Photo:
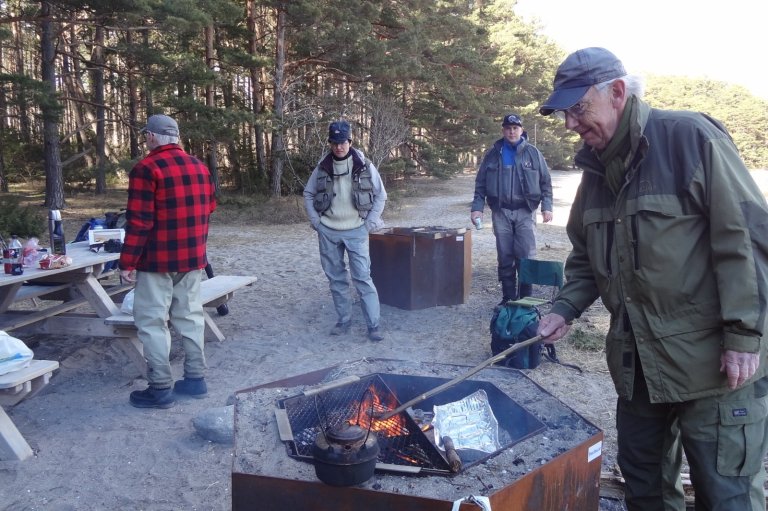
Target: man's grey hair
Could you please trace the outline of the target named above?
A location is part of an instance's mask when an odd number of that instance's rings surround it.
[[[638,75],[628,74],[621,77],[602,82],[596,85],[595,88],[599,91],[605,93],[610,85],[616,81],[621,80],[625,83],[627,95],[633,94],[642,100],[645,92],[645,82],[644,78]]]
[[[156,141],[159,146],[163,145],[172,144],[178,144],[179,140],[178,136],[165,135],[159,134],[153,132]]]

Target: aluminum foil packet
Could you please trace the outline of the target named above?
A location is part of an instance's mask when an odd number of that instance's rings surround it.
[[[494,453],[500,449],[498,429],[498,422],[491,408],[486,392],[480,389],[460,400],[442,405],[435,405],[433,423],[438,447],[444,450],[442,439],[446,435],[452,439],[456,450],[472,449],[490,453]]]

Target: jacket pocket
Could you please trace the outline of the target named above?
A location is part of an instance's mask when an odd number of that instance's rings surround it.
[[[766,439],[765,422],[768,415],[768,406],[764,397],[746,400],[719,404],[720,421],[718,425],[717,456],[717,472],[724,476],[751,476],[756,474],[762,469],[762,454]]]
[[[524,191],[526,199],[531,200],[538,200],[541,198],[540,179],[540,173],[538,169],[524,166],[523,171],[525,183],[525,187]]]
[[[590,255],[590,260],[601,294],[605,295],[612,272],[611,247],[613,243],[614,226],[612,217],[608,211],[604,209],[594,208],[585,211],[582,218],[582,224],[586,237],[587,251]]]

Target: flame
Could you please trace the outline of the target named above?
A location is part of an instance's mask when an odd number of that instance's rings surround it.
[[[357,425],[365,429],[370,429],[387,437],[399,436],[408,434],[407,426],[404,417],[400,414],[396,415],[385,420],[379,420],[371,416],[371,411],[375,414],[380,413],[384,413],[397,407],[398,404],[394,395],[381,396],[372,384],[364,395],[362,401],[357,402],[353,405],[355,410],[360,410],[360,413],[346,420],[352,425]]]
[[[418,459],[406,455],[401,453],[397,453],[394,455],[400,459],[412,465],[418,465],[420,464]]]

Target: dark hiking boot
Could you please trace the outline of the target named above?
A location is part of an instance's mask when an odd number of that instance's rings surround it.
[[[174,387],[173,389],[174,393],[201,399],[207,396],[207,386],[204,377],[196,378],[188,378],[186,376],[183,380],[179,380],[174,383]]]
[[[368,338],[372,341],[376,342],[381,341],[385,338],[379,327],[373,327],[368,329]]]
[[[346,322],[337,322],[331,330],[329,335],[336,336],[346,334],[349,332],[351,325],[351,320]]]
[[[507,296],[503,296],[503,297],[499,303],[498,302],[497,307],[502,307],[507,304],[510,300],[512,300],[511,298]]]
[[[140,408],[157,408],[166,409],[175,405],[175,400],[171,388],[161,389],[150,387],[141,391],[135,391],[131,392],[129,400],[132,406]]]

